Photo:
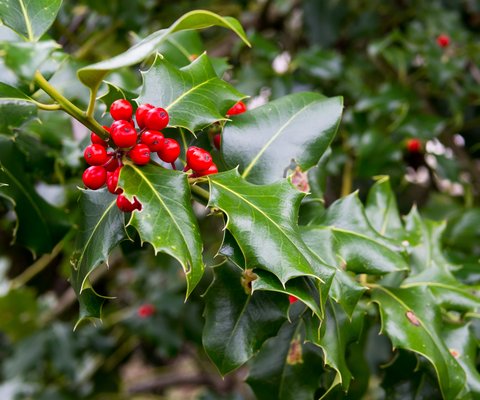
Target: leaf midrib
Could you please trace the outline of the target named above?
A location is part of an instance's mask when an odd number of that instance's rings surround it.
[[[107,207],[98,221],[95,225],[93,230],[92,230],[86,243],[84,246],[78,261],[77,264],[79,266],[77,270],[80,272],[81,264],[88,247],[95,233],[103,221],[110,211],[111,208],[116,204],[116,200],[113,200],[108,207]],[[93,270],[93,269],[90,271],[88,271],[83,279],[80,287],[80,291],[79,293],[81,294],[84,288],[84,285],[89,275]]]
[[[28,13],[23,0],[17,0],[19,1],[23,16],[24,16],[25,24],[27,29],[28,39],[30,42],[34,41],[34,36],[30,20],[28,14]]]
[[[218,79],[217,77],[213,77],[208,79],[200,84],[194,86],[185,92],[181,95],[174,101],[168,105],[165,109],[168,111],[176,104],[183,99],[183,98],[192,93],[199,88],[207,84],[213,80]]]
[[[146,183],[149,188],[150,188],[154,195],[159,201],[161,205],[165,210],[169,216],[179,233],[183,240],[185,247],[189,250],[188,243],[184,235],[182,230],[171,212],[161,197],[158,192],[148,179],[143,173],[140,169],[131,164],[128,164]],[[190,251],[187,252],[189,260],[193,266],[193,260],[190,256]]]
[[[246,199],[240,194],[221,184],[213,179],[212,178],[212,182],[230,192],[242,200],[256,210],[261,214],[274,225],[274,227],[278,229],[285,238],[298,250],[298,247],[282,229],[277,223],[273,220],[264,212],[254,204]],[[313,268],[307,258],[303,254],[299,252],[306,263],[313,271]],[[315,274],[310,274],[317,279],[320,279]]]
[[[252,169],[261,157],[270,146],[282,133],[294,119],[298,117],[298,115],[305,111],[309,107],[317,101],[314,101],[304,106],[287,120],[271,138],[265,144],[244,170],[242,174],[242,178],[246,178],[250,173]]]

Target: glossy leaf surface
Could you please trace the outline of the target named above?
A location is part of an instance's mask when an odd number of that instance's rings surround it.
[[[62,0],[0,0],[0,19],[4,24],[12,29],[19,34],[23,36],[29,41],[37,41],[48,29],[54,21],[57,14],[62,4]]]
[[[81,205],[83,212],[82,225],[77,236],[76,249],[71,260],[73,265],[71,279],[73,287],[79,298],[80,306],[80,314],[77,325],[85,318],[101,318],[101,308],[104,299],[97,295],[91,286],[88,279],[93,270],[103,263],[108,263],[108,259],[111,252],[120,242],[128,238],[125,231],[124,214],[116,207],[116,197],[104,189],[94,191],[90,190],[82,191]]]
[[[291,278],[305,275],[326,280],[331,276],[331,270],[313,255],[303,241],[297,225],[298,209],[303,194],[295,190],[287,180],[272,185],[260,186],[250,184],[240,177],[236,170],[209,176],[210,188],[211,192],[209,206],[218,208],[225,212],[228,218],[226,227],[232,234],[242,250],[247,265],[251,268],[262,268],[273,273],[284,284]]]
[[[316,93],[305,92],[293,94],[271,102],[240,115],[233,116],[232,121],[227,124],[223,132],[222,147],[222,152],[227,165],[231,168],[239,167],[242,177],[253,183],[260,184],[267,184],[283,179],[293,160],[304,171],[316,165],[332,141],[336,133],[342,112],[343,101],[340,97],[328,98]]]
[[[372,290],[372,300],[378,304],[382,321],[382,333],[388,335],[394,347],[400,347],[422,355],[432,364],[437,374],[438,379],[444,398],[455,398],[461,392],[465,384],[465,374],[462,368],[451,354],[442,337],[442,327],[440,311],[435,303],[435,299],[426,288],[393,289],[378,286]]]
[[[197,223],[191,205],[191,196],[186,174],[152,165],[148,165],[140,167],[132,164],[126,164],[121,171],[118,186],[123,188],[126,196],[131,199],[135,196],[142,205],[142,211],[133,211],[128,224],[136,228],[142,241],[150,243],[156,252],[167,253],[179,261],[185,271],[187,280],[187,296],[191,293],[202,277],[204,268],[202,257],[202,243]]]
[[[242,270],[232,264],[226,263],[214,269],[215,277],[205,296],[206,305],[205,312],[205,327],[203,331],[203,344],[208,355],[223,375],[239,367],[249,360],[259,349],[265,340],[275,335],[287,316],[288,300],[286,296],[258,291],[252,294],[247,294],[245,289],[241,282],[242,276]]]
[[[179,69],[161,56],[157,57],[151,68],[143,74],[143,84],[140,96],[136,101],[140,104],[149,103],[167,110],[170,118],[169,126],[185,128],[192,132],[203,128],[217,121],[226,120],[225,114],[235,102],[245,97],[230,85],[218,77],[206,53],[204,53],[189,65]]]

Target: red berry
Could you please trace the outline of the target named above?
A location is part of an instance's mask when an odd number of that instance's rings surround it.
[[[448,35],[444,34],[440,34],[437,38],[436,40],[438,45],[443,48],[445,48],[449,46],[450,42],[450,38]]]
[[[196,177],[204,176],[218,173],[218,169],[216,165],[214,164],[212,164],[208,169],[200,171],[195,174]]]
[[[140,318],[147,318],[153,315],[155,312],[156,311],[154,305],[150,304],[143,304],[137,309],[137,313]]]
[[[106,182],[108,191],[112,193],[113,194],[120,194],[124,191],[120,188],[117,188],[119,176],[121,168],[122,167],[118,167],[114,172],[107,172],[107,178]]]
[[[228,110],[226,115],[228,116],[241,114],[247,111],[247,108],[244,102],[240,101],[239,101]]]
[[[145,126],[145,116],[147,112],[156,107],[150,104],[141,104],[137,109],[135,115],[136,120],[137,124],[140,128],[144,128]]]
[[[116,170],[120,165],[118,158],[117,158],[112,154],[114,153],[107,153],[110,157],[108,161],[103,165],[107,172],[112,172]]]
[[[84,157],[86,161],[89,165],[96,166],[105,164],[109,159],[106,149],[102,145],[98,144],[91,144],[85,148]]]
[[[120,99],[113,102],[110,107],[110,113],[113,119],[116,120],[130,120],[132,117],[133,108],[129,101],[124,99]]]
[[[136,144],[128,153],[128,155],[134,163],[139,165],[143,165],[147,164],[150,160],[150,150],[148,146],[144,144]]]
[[[142,143],[148,146],[148,147],[152,152],[156,152],[161,150],[163,146],[164,141],[164,137],[162,133],[158,131],[152,130],[147,130],[141,134],[141,143]]]
[[[220,150],[221,144],[221,134],[216,134],[213,139],[214,146],[215,146],[217,150]]]
[[[299,300],[298,299],[298,298],[294,296],[290,295],[289,296],[289,300],[290,304],[294,303]]]
[[[91,143],[94,144],[98,144],[104,147],[108,147],[108,143],[100,137],[100,136],[93,132],[92,131],[90,136],[91,140]]]
[[[167,127],[169,121],[169,117],[168,113],[165,109],[158,107],[159,108],[154,108],[145,113],[144,119],[144,123],[146,128],[148,129],[160,131],[166,127]]]
[[[180,154],[181,150],[179,143],[175,140],[170,138],[165,138],[163,141],[163,145],[161,149],[157,153],[160,159],[168,163],[173,163],[177,159]]]
[[[101,166],[91,166],[85,170],[82,176],[83,184],[88,188],[94,190],[98,189],[104,185],[106,181],[107,173],[105,169]]]
[[[133,202],[131,202],[122,194],[118,194],[116,202],[117,206],[121,211],[126,212],[131,212],[136,209],[141,210],[142,207],[138,200],[137,200],[135,196]]]
[[[187,163],[191,169],[197,172],[207,170],[213,163],[212,157],[209,152],[201,148],[194,146],[188,148],[186,155]]]
[[[131,147],[135,145],[137,141],[137,133],[135,129],[131,126],[129,122],[124,121],[124,123],[114,127],[111,132],[111,136],[113,141],[118,147],[122,148],[126,148]]]
[[[411,153],[417,153],[421,151],[422,145],[422,144],[420,140],[415,138],[411,138],[413,139],[408,139],[406,144],[407,150]]]

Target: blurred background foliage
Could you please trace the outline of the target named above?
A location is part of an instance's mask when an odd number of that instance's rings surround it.
[[[425,217],[448,221],[442,242],[451,260],[464,266],[455,273],[470,284],[478,284],[480,248],[480,2],[473,0],[198,0],[194,1],[126,0],[65,0],[58,19],[38,47],[24,52],[8,29],[0,27],[0,80],[30,90],[29,71],[39,67],[67,97],[84,106],[88,101],[88,91],[76,80],[75,71],[80,66],[111,57],[157,29],[166,27],[182,14],[198,7],[240,18],[254,47],[250,50],[226,32],[214,29],[201,33],[209,54],[216,57],[216,68],[241,91],[251,96],[248,103],[251,108],[286,94],[302,90],[314,90],[329,96],[343,95],[346,103],[343,121],[331,152],[321,160],[323,168],[311,170],[310,181],[314,193],[325,197],[326,204],[357,189],[364,198],[376,175],[389,175],[403,213],[416,204]],[[11,246],[16,220],[10,199],[0,197],[0,398],[48,400],[87,399],[251,399],[252,393],[242,381],[246,374],[243,369],[222,379],[201,348],[203,300],[201,296],[212,276],[207,276],[188,302],[184,303],[184,277],[176,263],[164,255],[154,256],[150,248],[139,249],[138,243],[124,243],[113,255],[109,265],[93,277],[99,292],[116,298],[107,302],[103,324],[72,329],[78,313],[76,298],[67,281],[73,244],[73,232],[78,217],[77,204],[82,164],[81,146],[87,141],[86,133],[63,114],[41,112],[43,122],[30,118],[37,112],[27,105],[15,115],[0,112],[0,128],[16,135],[18,169],[28,175],[37,193],[49,203],[67,209],[65,218],[73,227],[50,253],[37,258],[19,242]],[[377,323],[366,328],[363,343],[351,351],[352,371],[357,376],[348,399],[413,399],[420,385],[422,396],[440,398],[435,378],[417,374],[415,357],[401,350],[392,361],[387,339],[385,346],[376,338]],[[209,266],[215,264],[214,255],[220,244],[222,219],[200,218]],[[133,91],[142,83],[139,72],[121,69],[110,76],[109,80]],[[178,35],[191,58],[204,50],[197,34]],[[165,45],[161,50],[178,65],[187,65],[189,59]],[[407,142],[414,137],[421,140],[421,151],[407,151]],[[450,45],[441,48],[436,40],[441,33],[450,36]],[[144,304],[153,305],[152,313],[139,311]],[[63,45],[63,51],[56,47],[52,39]],[[365,358],[355,357],[363,349]],[[96,117],[103,119],[101,106]]]

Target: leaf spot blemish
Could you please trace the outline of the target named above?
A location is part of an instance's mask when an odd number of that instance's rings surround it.
[[[455,349],[449,349],[450,354],[455,358],[458,358],[460,355],[460,353]]]
[[[413,311],[410,310],[405,313],[405,314],[410,323],[414,325],[415,326],[420,326],[420,322],[417,317]]]
[[[297,337],[291,341],[290,346],[287,357],[287,364],[291,365],[302,364],[303,364],[302,345],[299,338]]]

